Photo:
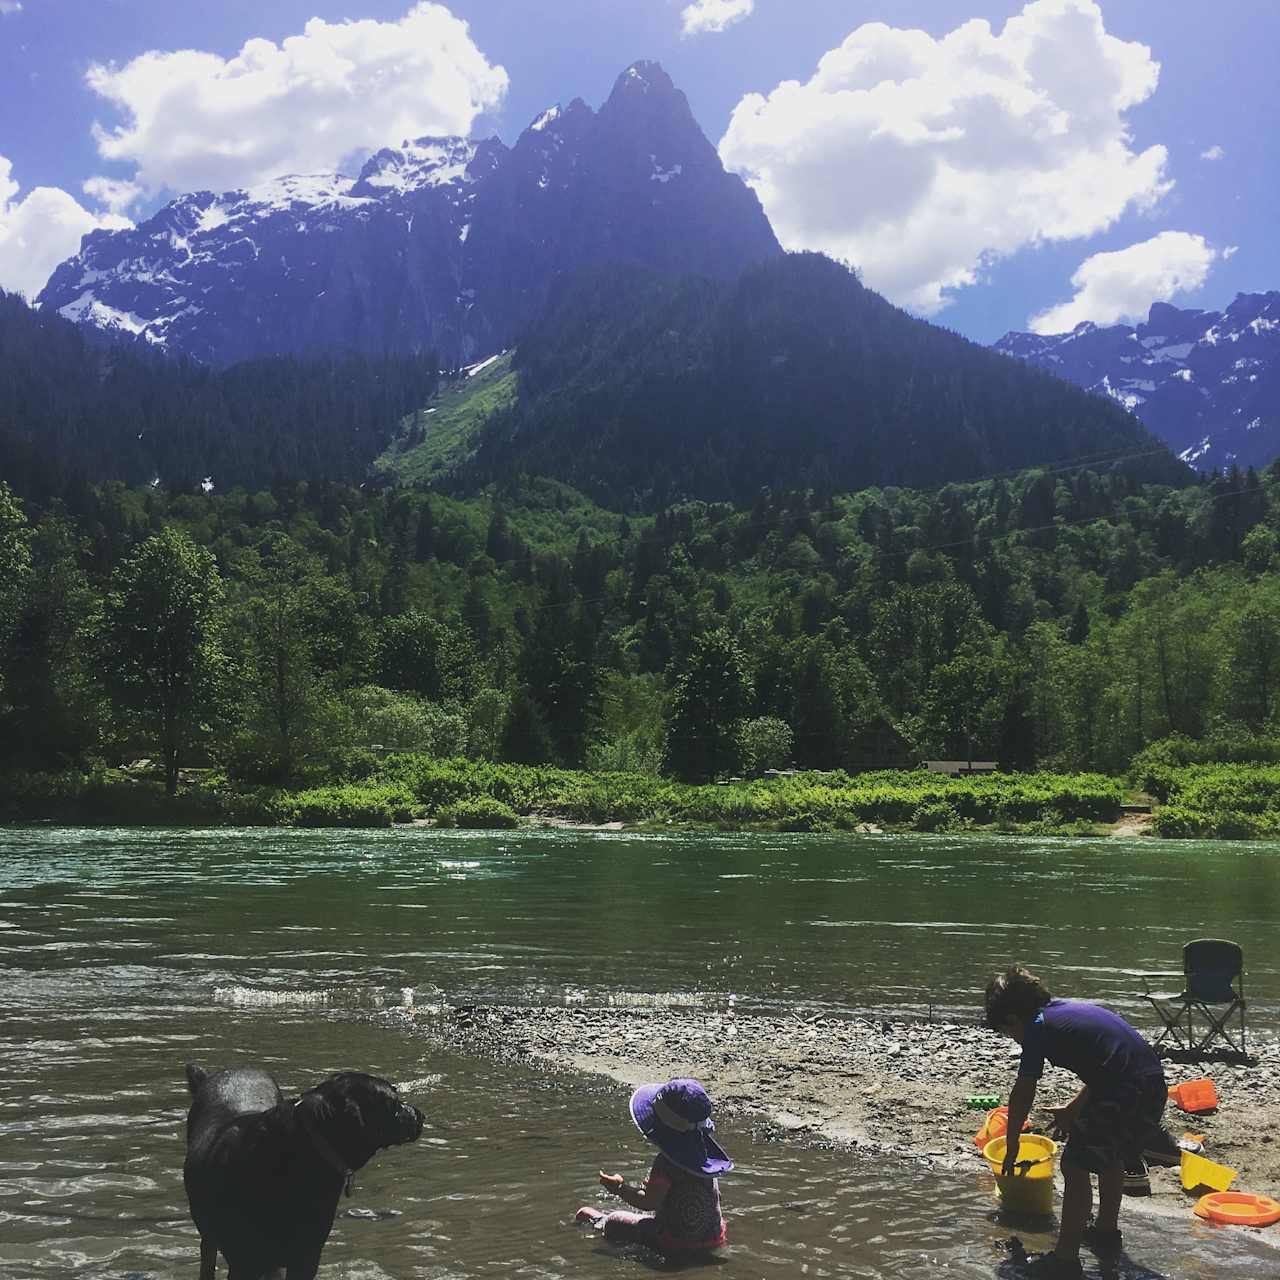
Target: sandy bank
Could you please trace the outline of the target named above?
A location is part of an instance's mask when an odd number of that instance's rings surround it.
[[[691,1073],[706,1083],[726,1121],[776,1129],[797,1140],[828,1141],[948,1168],[980,1168],[973,1139],[983,1114],[965,1108],[965,1095],[1008,1092],[1017,1062],[1017,1048],[978,1028],[946,1023],[895,1023],[874,1019],[760,1016],[693,1010],[473,1007],[414,1014],[420,1031],[450,1048],[545,1069],[594,1073],[628,1084]],[[1176,1137],[1186,1130],[1206,1134],[1206,1156],[1239,1170],[1236,1189],[1280,1196],[1280,1043],[1273,1035],[1257,1039],[1258,1066],[1166,1064],[1170,1084],[1208,1074],[1216,1083],[1221,1107],[1212,1115],[1188,1116],[1170,1104],[1165,1121]],[[1186,1212],[1193,1200],[1181,1190],[1177,1170],[1154,1169],[1149,1208]],[[1064,1101],[1075,1092],[1074,1076],[1048,1067],[1037,1101]]]

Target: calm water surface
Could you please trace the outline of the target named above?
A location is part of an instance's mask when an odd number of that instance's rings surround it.
[[[646,1002],[653,998],[741,1007],[967,1013],[987,972],[1013,955],[1035,962],[1063,991],[1106,1000],[1142,1019],[1133,972],[1175,966],[1181,941],[1209,933],[1237,938],[1245,947],[1254,1024],[1280,1023],[1280,849],[1255,846],[878,837],[653,837],[563,832],[491,835],[410,830],[381,833],[104,831],[26,827],[0,833],[0,1278],[194,1276],[198,1250],[181,1191],[183,1062],[263,1061],[294,1091],[346,1066],[405,1081],[431,1124],[418,1145],[381,1154],[365,1172],[325,1254],[324,1277],[641,1276],[652,1264],[608,1251],[569,1223],[603,1166],[641,1177],[648,1153],[625,1117],[625,1092],[561,1082],[439,1054],[407,1032],[403,1001]],[[1009,1233],[992,1219],[987,1180],[753,1141],[726,1128],[721,1134],[742,1168],[723,1185],[732,1243],[710,1272],[735,1277],[1006,1276],[1000,1246]],[[1274,1276],[1277,1254],[1243,1233],[1130,1220],[1131,1277]]]

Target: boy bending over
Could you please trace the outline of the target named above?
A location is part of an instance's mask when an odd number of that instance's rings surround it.
[[[1022,1045],[1021,1064],[1008,1102],[1008,1141],[1002,1174],[1013,1176],[1018,1159],[1019,1136],[1033,1104],[1045,1060],[1076,1074],[1084,1084],[1071,1103],[1050,1109],[1056,1132],[1069,1135],[1061,1160],[1064,1188],[1059,1233],[1054,1251],[1031,1259],[1032,1274],[1069,1277],[1080,1276],[1079,1249],[1084,1242],[1097,1254],[1117,1254],[1122,1249],[1118,1218],[1124,1186],[1125,1164],[1145,1160],[1169,1166],[1179,1162],[1178,1146],[1160,1124],[1168,1093],[1160,1059],[1149,1043],[1119,1015],[1089,1002],[1053,998],[1041,981],[1016,965],[989,982],[985,998],[985,1025]],[[1090,1224],[1092,1204],[1091,1173],[1099,1179],[1098,1217]]]

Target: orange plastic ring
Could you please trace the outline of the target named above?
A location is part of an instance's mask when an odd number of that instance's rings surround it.
[[[1222,1224],[1262,1227],[1280,1221],[1280,1202],[1268,1197],[1236,1192],[1216,1192],[1201,1197],[1194,1209],[1195,1214],[1204,1219]]]

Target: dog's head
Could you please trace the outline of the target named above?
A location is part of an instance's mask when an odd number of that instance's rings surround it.
[[[403,1100],[395,1087],[385,1079],[359,1072],[340,1072],[302,1095],[297,1106],[306,1127],[321,1135],[353,1170],[360,1168],[381,1148],[415,1141],[421,1134],[424,1123],[423,1112]]]

